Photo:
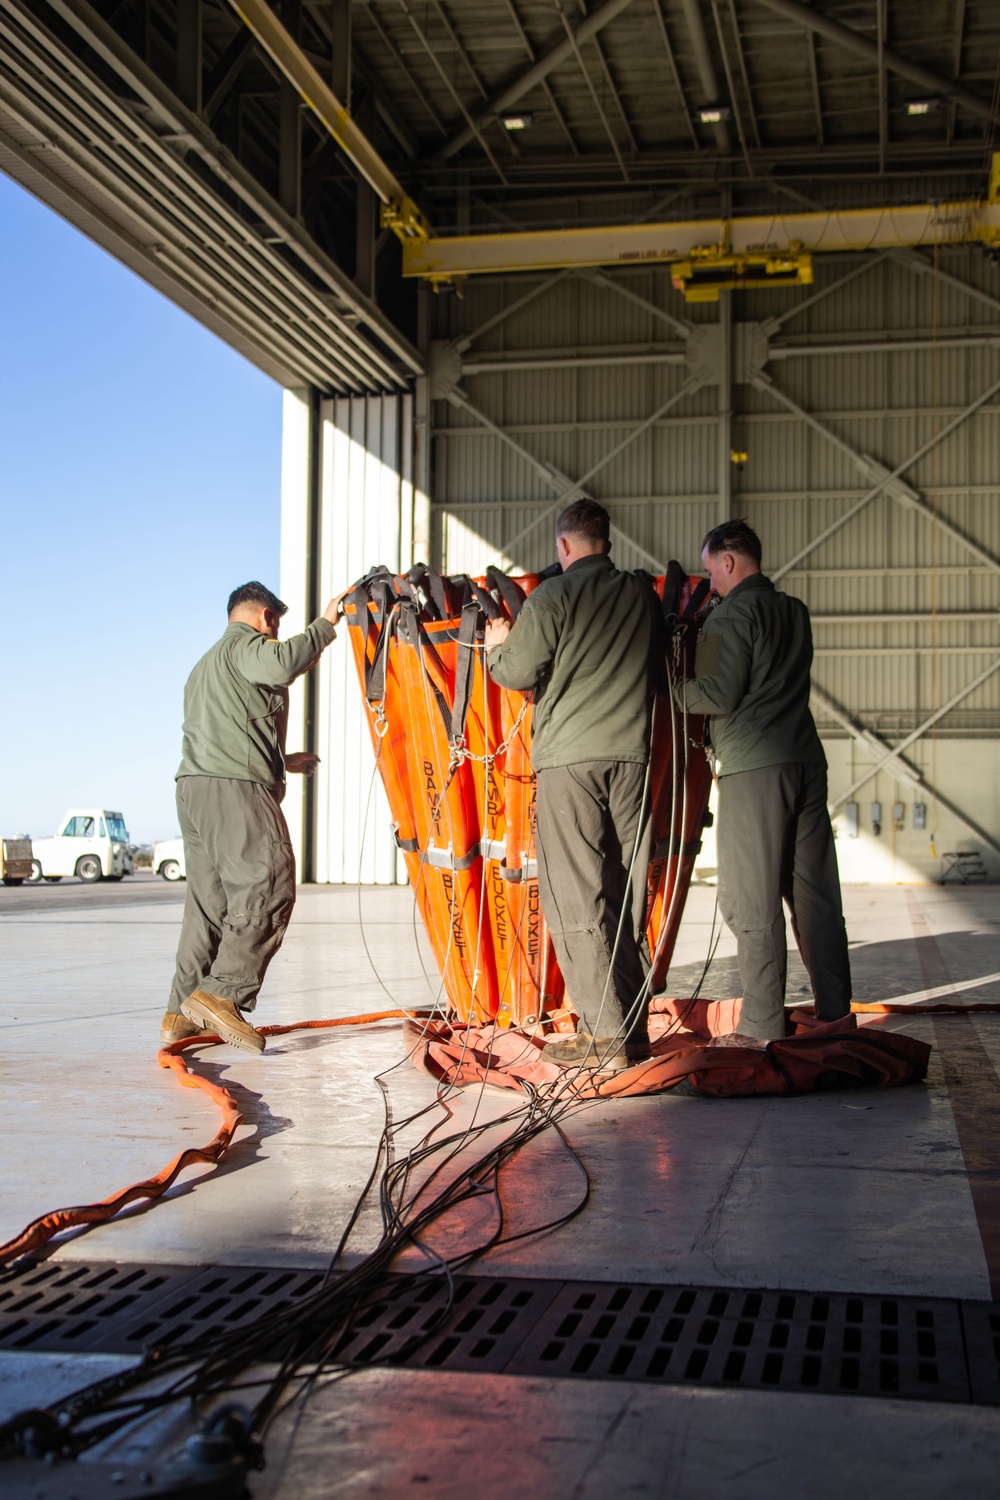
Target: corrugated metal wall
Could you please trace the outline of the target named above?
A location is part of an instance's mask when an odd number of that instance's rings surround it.
[[[412,396],[384,396],[333,398],[319,404],[318,553],[316,561],[319,607],[377,563],[404,570],[411,566],[414,516]],[[400,877],[388,806],[374,763],[363,697],[360,691],[346,627],[341,625],[336,641],[324,654],[317,669],[316,748],[322,760],[315,776],[314,871],[318,882],[392,884]],[[290,610],[286,633],[305,624],[309,445],[308,402],[295,392],[286,395],[282,557],[282,585]],[[301,845],[302,779],[290,778],[286,814],[296,842]],[[293,733],[304,735],[304,682],[294,688],[288,748],[297,748]]]
[[[405,570],[413,563],[412,397],[385,396],[337,398],[322,404],[320,545],[320,597],[325,600],[378,563]],[[374,772],[374,758],[362,695],[344,626],[342,649],[325,653],[319,668],[319,752],[322,764],[317,774],[316,879],[321,882],[393,883],[397,875],[397,854],[391,831],[391,819],[381,780]]]
[[[490,561],[528,571],[553,560],[552,514],[530,531],[559,493],[537,466],[575,482],[619,444],[620,450],[585,486],[609,508],[618,529],[613,553],[624,567],[676,558],[694,572],[704,531],[728,514],[745,515],[763,536],[766,569],[777,572],[873,487],[840,442],[894,470],[1000,380],[1000,285],[992,265],[976,250],[946,250],[922,271],[891,257],[874,258],[867,272],[827,296],[812,300],[858,264],[855,257],[818,258],[815,287],[733,294],[734,349],[745,349],[750,331],[737,326],[779,319],[766,376],[831,436],[784,407],[774,391],[746,383],[736,362],[730,447],[747,452],[746,464],[731,469],[731,501],[722,500],[717,383],[690,394],[630,443],[629,435],[685,384],[684,340],[670,317],[702,327],[719,319],[716,306],[686,306],[663,270],[615,270],[609,277],[632,298],[587,277],[550,278],[543,293],[505,318],[500,315],[544,279],[500,278],[467,284],[462,298],[437,298],[435,336],[458,350],[467,367],[457,381],[459,401],[440,383],[434,408],[433,496],[436,561],[444,570],[480,572]],[[841,705],[891,740],[916,727],[1000,655],[999,571],[925,516],[882,493],[786,574],[781,585],[805,599],[815,615],[816,683]],[[902,475],[938,516],[1000,558],[1000,400],[996,393]],[[999,672],[940,719],[934,737],[979,741],[974,760],[992,780],[1000,718]],[[608,358],[594,367],[474,372],[477,364],[592,356],[597,350]],[[968,785],[968,757],[957,757],[952,771],[934,766],[941,790],[975,813],[976,790]],[[912,795],[882,775],[857,796],[910,802]],[[830,776],[851,781],[868,762],[850,743]],[[939,833],[949,849],[972,843],[963,824],[943,816]],[[930,775],[935,746],[924,738],[909,751],[911,761]],[[937,870],[924,835],[912,858],[925,875]],[[919,337],[926,347],[882,352],[869,346]],[[818,707],[823,734],[843,740],[844,728]],[[1000,840],[997,810],[989,809],[986,830]],[[503,431],[503,437],[481,424],[469,405]],[[641,357],[625,365],[613,360],[640,347]],[[830,341],[866,348],[832,351]]]

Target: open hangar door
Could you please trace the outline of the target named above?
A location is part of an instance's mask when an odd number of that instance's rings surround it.
[[[413,397],[408,394],[320,398],[314,392],[293,390],[285,392],[283,423],[281,590],[289,611],[284,623],[285,634],[303,628],[337,592],[379,563],[406,571],[415,560],[414,542],[423,540],[426,555],[427,507],[425,495],[414,483]],[[325,652],[317,669],[291,687],[288,746],[308,746],[321,756],[314,778],[291,778],[284,808],[296,851],[300,879],[329,883],[405,884],[405,868],[395,846],[388,803],[375,767],[366,707],[359,688],[346,625],[340,625],[336,643]]]
[[[977,850],[991,876],[1000,875],[1000,784],[995,772],[1000,713],[1000,305],[995,268],[978,249],[817,256],[813,286],[721,294],[717,304],[686,304],[660,267],[469,280],[462,295],[435,298],[436,334],[430,357],[434,417],[433,514],[436,562],[445,571],[481,572],[488,562],[526,571],[553,560],[552,524],[559,506],[584,491],[608,506],[615,526],[613,552],[620,565],[660,572],[671,557],[697,572],[702,537],[710,526],[734,514],[747,517],[764,539],[765,572],[810,605],[815,630],[814,711],[826,747],[842,877],[850,882],[938,879],[946,853]]]

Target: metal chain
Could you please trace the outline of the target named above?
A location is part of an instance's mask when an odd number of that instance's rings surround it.
[[[452,743],[449,769],[456,767],[466,760],[482,764],[490,769],[499,756],[506,753],[522,724],[529,705],[529,699],[525,696],[516,719],[504,740],[496,747],[494,751],[483,756],[477,756],[470,751],[465,743],[464,735]]]

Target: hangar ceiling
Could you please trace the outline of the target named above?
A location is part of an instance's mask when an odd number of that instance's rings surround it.
[[[985,196],[995,117],[1000,8],[989,0],[601,0],[286,0],[272,8],[281,26],[326,82],[439,235],[676,221],[808,208],[825,210]],[[400,243],[380,225],[376,195],[240,16],[236,0],[7,0],[0,17],[0,164],[281,380],[345,392],[397,388],[421,368],[418,287],[402,279]]]

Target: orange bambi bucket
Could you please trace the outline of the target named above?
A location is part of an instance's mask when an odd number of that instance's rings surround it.
[[[535,854],[535,780],[530,765],[531,697],[498,687],[486,672],[483,633],[488,617],[515,618],[522,602],[541,580],[536,574],[513,579],[491,568],[484,578],[444,577],[421,565],[402,576],[377,568],[356,588],[346,607],[352,647],[368,709],[377,765],[388,797],[396,834],[450,1008],[458,1021],[530,1029],[545,1021],[569,1027],[573,1015],[540,907]],[[702,747],[703,719],[679,714],[668,691],[669,677],[692,671],[695,628],[708,594],[707,584],[671,563],[666,574],[649,582],[663,604],[667,649],[654,714],[651,759],[653,837],[648,875],[647,928],[655,991],[667,975],[707,814],[711,775]]]

